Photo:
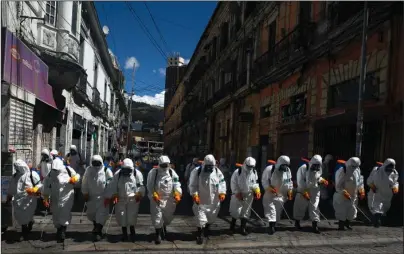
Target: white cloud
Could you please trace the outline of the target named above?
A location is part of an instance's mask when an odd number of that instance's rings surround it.
[[[164,68],[159,68],[158,71],[162,76],[165,76],[166,74],[166,69]]]
[[[190,61],[190,59],[185,59],[184,62],[184,64],[188,64]]]
[[[157,73],[157,72],[154,68],[152,71],[153,73]]]
[[[140,96],[136,95],[133,95],[133,100],[139,102],[143,102],[148,104],[153,105],[164,107],[164,97],[165,91],[163,90],[162,92],[158,93],[153,96],[147,95]]]
[[[137,69],[138,67],[139,69],[140,64],[138,60],[134,57],[133,56],[128,58],[127,59],[125,63],[125,69],[133,69],[134,63]]]

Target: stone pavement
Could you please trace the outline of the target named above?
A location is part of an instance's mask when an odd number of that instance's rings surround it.
[[[120,243],[120,229],[113,216],[107,237],[101,242],[93,243],[91,233],[92,225],[84,215],[80,224],[80,213],[73,213],[72,224],[68,227],[67,238],[64,245],[56,243],[55,238],[56,231],[51,223],[51,215],[45,219],[40,216],[36,217],[31,240],[24,242],[14,242],[19,235],[12,228],[2,235],[2,243],[1,252],[6,253],[31,253],[37,251],[44,251],[48,253],[57,252],[92,252],[96,251],[109,252],[122,252],[127,253],[135,251],[139,253],[255,253],[313,253],[317,252],[340,253],[366,252],[373,253],[403,253],[403,227],[382,227],[378,229],[364,225],[360,222],[355,223],[354,231],[337,232],[335,221],[331,221],[331,226],[326,222],[322,222],[320,226],[323,232],[319,235],[309,232],[310,222],[303,222],[302,226],[308,228],[302,232],[295,231],[293,225],[286,220],[280,221],[278,232],[271,236],[267,234],[262,222],[252,220],[250,226],[252,231],[250,235],[244,236],[238,234],[230,235],[228,231],[229,223],[229,218],[219,218],[212,228],[212,236],[202,245],[195,244],[193,218],[188,216],[176,216],[171,225],[167,227],[169,241],[164,241],[159,245],[155,245],[153,241],[154,230],[151,226],[150,215],[139,215],[137,229],[138,237],[136,243]],[[43,227],[45,232],[43,240],[38,240]]]

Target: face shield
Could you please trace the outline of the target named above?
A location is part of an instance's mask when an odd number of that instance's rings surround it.
[[[279,166],[279,171],[282,172],[287,172],[289,168],[289,165],[285,164],[283,164]]]
[[[310,170],[316,172],[320,171],[321,167],[321,165],[319,164],[312,164],[310,168]]]
[[[103,163],[97,160],[93,160],[91,163],[92,166],[95,167],[99,168],[100,167],[104,164]]]
[[[41,161],[48,161],[50,159],[49,155],[42,153],[41,156]]]
[[[214,165],[205,165],[204,168],[204,172],[208,173],[212,173],[214,168]]]
[[[165,169],[166,170],[169,166],[169,164],[167,163],[161,163],[163,164],[159,164],[159,166],[161,169]]]
[[[130,176],[132,172],[132,169],[127,167],[122,167],[121,170],[122,175],[125,176]]]

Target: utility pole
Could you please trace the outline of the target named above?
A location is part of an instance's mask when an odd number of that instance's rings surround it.
[[[127,153],[129,156],[130,150],[131,150],[129,146],[130,142],[130,136],[131,130],[132,106],[134,92],[135,84],[135,74],[136,64],[135,62],[133,66],[132,81],[132,87],[130,95],[129,107],[128,124],[127,142]]]
[[[357,120],[356,129],[356,156],[361,157],[362,142],[363,128],[363,115],[362,98],[363,92],[365,89],[366,80],[367,64],[367,60],[366,56],[367,52],[367,42],[368,20],[369,18],[368,3],[366,0],[364,3],[363,24],[362,39],[361,58],[361,62],[360,79],[359,83],[358,104]]]

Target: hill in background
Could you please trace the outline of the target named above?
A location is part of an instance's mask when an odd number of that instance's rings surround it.
[[[159,106],[151,105],[141,102],[135,102],[135,100],[132,104],[132,121],[141,121],[144,123],[149,125],[158,127],[159,123],[164,121],[164,108]]]

